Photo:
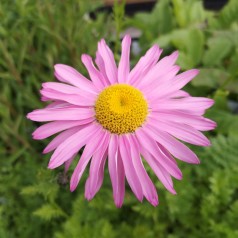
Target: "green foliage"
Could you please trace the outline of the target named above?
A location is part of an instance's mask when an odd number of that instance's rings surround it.
[[[127,237],[134,238],[182,238],[186,237],[201,238],[233,238],[238,237],[237,221],[238,217],[238,116],[231,112],[230,100],[237,102],[238,96],[238,1],[230,0],[228,5],[218,13],[210,12],[203,9],[201,0],[160,0],[151,13],[139,13],[132,17],[125,16],[124,4],[115,4],[113,15],[97,12],[95,18],[90,18],[90,12],[94,11],[101,4],[98,0],[92,1],[15,0],[14,4],[9,1],[1,1],[0,6],[0,117],[1,136],[0,145],[0,238],[52,237],[59,238],[71,237],[94,238],[100,237],[111,238]],[[40,154],[47,142],[33,141],[30,133],[39,125],[25,119],[25,114],[33,109],[42,107],[38,91],[42,82],[53,80],[53,65],[60,62],[71,65],[86,74],[79,59],[83,52],[94,56],[98,40],[103,37],[113,44],[115,53],[119,52],[119,35],[127,26],[134,26],[141,30],[142,34],[139,41],[143,53],[150,44],[158,43],[164,50],[164,54],[168,54],[177,48],[180,52],[178,63],[183,71],[195,66],[200,69],[200,75],[185,89],[195,96],[211,96],[215,101],[214,107],[205,115],[219,123],[215,131],[206,134],[212,139],[212,146],[208,148],[191,147],[202,161],[198,166],[179,163],[183,173],[183,181],[174,181],[178,195],[174,196],[167,192],[151,171],[148,171],[159,192],[160,205],[155,209],[148,202],[138,203],[127,185],[124,206],[118,210],[113,203],[111,187],[107,168],[103,187],[93,200],[89,202],[84,199],[84,185],[87,173],[83,177],[75,193],[70,193],[67,182],[74,166],[70,170],[68,175],[63,174],[62,169],[51,171],[46,168],[50,156]],[[138,59],[131,53],[132,63]]]
[[[215,89],[228,80],[233,82],[233,84],[225,85],[225,88],[237,94],[238,90],[238,83],[237,78],[238,70],[237,55],[238,47],[237,43],[238,35],[238,23],[237,18],[238,6],[238,2],[231,0],[227,6],[217,15],[211,12],[205,11],[202,6],[202,1],[192,0],[172,0],[173,5],[169,5],[169,8],[174,12],[174,16],[169,16],[176,19],[171,29],[170,25],[166,34],[155,34],[151,43],[157,43],[163,48],[170,50],[175,48],[180,50],[180,55],[177,63],[181,66],[182,70],[186,70],[192,67],[195,67],[201,69],[201,75],[193,82],[195,86],[209,87]],[[144,39],[149,40],[146,34],[145,28],[140,27],[143,31],[141,42],[143,43]],[[152,14],[144,14],[144,18],[152,17]],[[162,9],[159,1],[156,9]],[[160,10],[157,10],[157,14],[154,11],[154,15],[159,15]],[[165,21],[161,24],[166,27],[167,22]],[[165,2],[169,4],[169,0]]]
[[[214,37],[209,39],[207,44],[208,48],[208,49],[205,54],[203,60],[204,65],[209,66],[207,67],[213,66],[220,65],[223,59],[230,53],[232,47],[232,43],[228,40],[229,39],[223,38]]]
[[[51,221],[49,220],[53,219],[63,216],[63,217],[66,216],[66,215],[61,208],[55,205],[54,206],[50,204],[44,204],[44,205],[35,211],[34,212],[33,214],[40,217],[41,218],[47,221]]]

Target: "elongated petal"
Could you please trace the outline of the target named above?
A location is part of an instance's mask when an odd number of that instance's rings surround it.
[[[73,94],[80,95],[85,94],[88,98],[93,97],[95,97],[95,93],[88,92],[77,87],[69,85],[64,83],[54,82],[45,82],[47,83],[42,83],[42,87],[45,89],[50,89],[59,92],[67,94]]]
[[[195,153],[190,150],[189,148],[179,141],[177,140],[166,132],[161,131],[156,128],[153,124],[148,124],[144,129],[148,135],[159,143],[163,146],[175,157],[179,159],[188,163],[193,163],[197,164],[200,162],[199,161]]]
[[[67,108],[71,106],[72,105],[68,103],[63,101],[56,101],[54,102],[53,102],[47,105],[45,108]],[[49,98],[47,101],[50,100]]]
[[[65,168],[64,169],[64,173],[65,175],[68,171],[70,167],[70,166],[75,158],[77,154],[78,153],[76,153],[72,155],[70,159],[67,160],[64,164]]]
[[[126,35],[123,40],[122,43],[122,48],[121,57],[118,68],[118,82],[120,83],[124,83],[128,82],[128,78],[130,69],[130,51],[131,39],[129,35]]]
[[[142,201],[143,199],[143,193],[141,185],[137,174],[133,165],[131,156],[129,150],[129,145],[125,137],[126,136],[120,136],[119,139],[119,148],[123,163],[125,171],[125,173],[128,183],[130,186],[133,192],[139,201]]]
[[[178,51],[176,51],[169,56],[165,57],[159,61],[143,79],[137,85],[137,87],[142,88],[147,84],[147,85],[157,80],[164,75],[166,75],[172,69],[175,62],[178,56]],[[176,69],[176,73],[177,73],[179,69],[179,67],[177,71]]]
[[[208,98],[198,97],[185,97],[187,98],[175,99],[171,99],[163,100],[163,101],[152,104],[153,108],[153,111],[169,110],[173,110],[173,109],[177,110],[181,110],[188,111],[188,112],[197,110],[198,111],[203,111],[209,108],[214,104],[214,100]]]
[[[178,90],[179,90],[182,88],[196,76],[199,72],[199,70],[195,69],[194,69],[183,72],[175,77],[174,76],[174,80],[168,82],[168,84],[166,84],[157,89],[158,97],[155,97],[155,100],[161,98],[167,97],[171,95]]]
[[[54,150],[62,143],[71,136],[85,127],[86,126],[77,126],[75,127],[74,127],[63,132],[56,136],[47,146],[44,150],[43,153],[48,153]]]
[[[130,148],[132,160],[135,170],[137,174],[142,187],[143,193],[146,198],[153,206],[157,206],[158,204],[158,197],[156,189],[153,183],[147,173],[145,169],[140,156],[140,152],[139,145],[136,139],[133,135],[132,135],[128,137],[128,143],[130,144]]]
[[[59,100],[67,102],[74,105],[81,106],[94,106],[96,99],[96,95],[91,97],[86,96],[88,95],[83,94],[79,95],[80,94],[71,94],[59,92],[56,91],[51,89],[44,89],[40,90],[41,95],[45,97],[49,100]]]
[[[172,66],[173,66],[176,61],[178,57],[179,53],[178,51],[174,51],[173,53],[168,56],[165,57],[159,61],[156,67],[158,68],[156,70],[160,72],[161,71],[165,72],[167,70]]]
[[[83,54],[81,58],[81,59],[83,63],[87,69],[91,79],[95,86],[100,90],[102,90],[107,84],[103,76],[95,67],[93,63],[92,59],[89,55]]]
[[[112,134],[111,137],[109,144],[108,151],[108,167],[111,180],[112,184],[114,201],[117,207],[121,207],[124,200],[125,188],[125,173],[122,161],[120,154],[118,150],[118,135]]]
[[[167,73],[161,76],[155,78],[154,80],[155,75],[151,76],[151,78],[149,78],[145,81],[143,85],[139,85],[138,88],[142,90],[146,94],[157,94],[158,88],[162,87],[161,86],[166,84],[167,85],[170,80],[172,80],[179,71],[180,69],[181,68],[177,66],[173,66]]]
[[[151,70],[158,60],[162,52],[162,50],[157,46],[159,45],[153,45],[146,53],[143,57],[141,57],[139,61],[136,65],[131,71],[129,75],[129,83],[132,85],[136,86],[141,80],[148,72],[149,72],[150,68]]]
[[[179,91],[175,91],[175,92],[170,94],[170,98],[178,98],[189,97],[190,95],[190,94],[182,90],[177,90]]]
[[[71,86],[63,83],[53,82],[49,82],[45,83],[42,83],[43,90],[42,91],[56,92],[66,94],[78,96],[84,99],[86,99],[90,101],[91,102],[92,100],[95,101],[95,98],[98,96],[94,93],[92,93],[81,89],[77,87]],[[55,98],[60,101],[60,100],[63,101],[63,99],[59,98]],[[45,95],[45,97],[48,97],[48,95]]]
[[[203,117],[202,116],[192,115],[188,113],[181,112],[179,111],[168,110],[164,112],[152,112],[149,116],[155,120],[158,120],[158,125],[160,122],[160,121],[164,122],[168,121],[172,123],[177,123],[181,125],[185,124],[191,126],[196,129],[202,131],[207,131],[212,130],[216,127],[216,123],[213,121]]]
[[[82,123],[84,121],[55,121],[43,125],[36,129],[32,134],[34,139],[39,140],[47,138],[52,135],[64,130],[77,126],[82,125]],[[86,124],[90,122],[91,121],[85,121],[83,124]]]
[[[199,131],[188,125],[183,124],[183,125],[166,121],[159,121],[158,123],[158,121],[151,118],[150,120],[152,125],[153,123],[159,131],[163,131],[167,132],[177,138],[191,144],[203,146],[210,146],[210,141]]]
[[[98,50],[96,53],[96,57],[95,61],[98,68],[100,72],[103,76],[103,78],[105,79],[105,83],[108,87],[111,84],[107,76],[107,75],[104,62],[102,57],[99,52]]]
[[[107,155],[107,150],[104,154],[104,155],[102,159],[102,163],[101,163],[99,168],[97,169],[99,170],[98,174],[99,174],[97,182],[95,189],[93,193],[92,194],[90,186],[91,180],[91,179],[90,175],[86,182],[85,187],[85,197],[87,200],[91,200],[100,189],[102,185],[104,177],[104,169],[106,161]]]
[[[44,109],[41,109],[35,110],[27,115],[27,118],[32,120],[35,121],[41,122],[48,121],[53,121],[72,120],[70,121],[79,120],[83,120],[88,119],[93,117],[95,112],[94,111],[93,109],[85,108],[48,108]]]
[[[105,69],[107,77],[111,84],[113,84],[117,82],[118,81],[117,72],[117,67],[115,62],[113,53],[112,52],[106,44],[105,40],[101,40],[98,44],[98,51],[102,58],[105,66]]]
[[[91,161],[90,167],[90,171],[88,181],[89,181],[88,184],[87,192],[85,194],[87,199],[90,200],[93,198],[100,187],[102,183],[103,179],[104,167],[106,159],[105,153],[108,147],[110,136],[111,135],[107,132],[106,131],[104,137],[102,141],[102,145],[94,154]]]
[[[86,91],[96,94],[97,93],[97,89],[96,88],[91,81],[86,78],[76,70],[73,68],[69,66],[61,64],[57,64],[54,66],[55,70],[55,75],[59,81],[65,82],[75,86]]]
[[[53,169],[60,166],[61,165],[70,158],[73,154],[78,152],[89,140],[92,136],[98,132],[100,128],[96,124],[92,124],[87,127],[74,134],[67,139],[57,147],[52,156],[49,163],[48,168]]]
[[[94,134],[93,138],[92,136],[86,145],[78,163],[72,175],[70,182],[70,190],[73,191],[75,190],[78,184],[85,169],[94,153],[100,148],[102,144],[102,140],[104,136],[104,132],[100,130],[99,133],[95,134]]]
[[[158,162],[150,153],[143,148],[141,151],[142,154],[144,158],[152,169],[158,178],[168,191],[172,193],[172,194],[176,194],[176,192],[173,187],[173,182],[170,175]]]
[[[158,162],[170,174],[177,179],[182,179],[182,174],[180,170],[177,165],[172,161],[165,155],[163,154],[157,145],[156,142],[149,137],[146,132],[142,131],[144,130],[142,129],[136,131],[136,137],[138,140],[141,147],[145,149],[156,158]]]

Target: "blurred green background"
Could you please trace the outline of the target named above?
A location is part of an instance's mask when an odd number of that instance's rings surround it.
[[[205,11],[201,0],[159,0],[151,12],[138,12],[131,16],[126,15],[123,4],[116,4],[112,12],[97,10],[103,3],[98,1],[70,0],[15,0],[7,1],[1,0],[0,5],[0,173],[0,238],[30,237],[59,238],[105,238],[133,237],[154,238],[182,238],[186,237],[199,238],[238,238],[238,117],[237,113],[238,91],[238,0],[231,0],[221,11]],[[202,72],[185,89],[195,96],[204,96],[214,98],[216,102],[214,107],[208,111],[206,115],[218,123],[217,129],[207,134],[212,141],[212,147],[206,148],[192,147],[201,159],[201,165],[192,165],[180,163],[184,176],[182,181],[174,181],[178,195],[174,196],[167,192],[153,174],[149,172],[158,189],[160,204],[156,209],[146,202],[138,203],[127,186],[124,206],[120,210],[114,206],[108,172],[106,172],[103,187],[91,202],[84,200],[84,184],[87,174],[85,174],[76,191],[72,194],[69,190],[68,178],[63,175],[63,167],[53,171],[46,169],[49,157],[41,154],[48,141],[33,141],[30,134],[39,124],[26,120],[25,114],[36,108],[41,108],[45,105],[40,101],[39,90],[42,82],[53,81],[53,64],[60,63],[71,65],[86,75],[80,59],[82,52],[94,56],[98,40],[103,37],[110,43],[118,60],[120,49],[120,34],[129,27],[135,27],[140,36],[134,43],[131,64],[134,65],[138,59],[152,44],[157,43],[164,49],[164,56],[177,49],[181,52],[178,62],[182,69],[199,68]]]

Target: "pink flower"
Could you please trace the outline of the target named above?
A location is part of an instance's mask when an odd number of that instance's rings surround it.
[[[28,114],[27,118],[40,122],[51,121],[39,127],[33,134],[33,138],[38,140],[47,138],[54,134],[59,133],[45,148],[44,153],[54,152],[49,163],[49,168],[53,169],[64,164],[66,171],[81,148],[85,147],[71,178],[70,191],[75,190],[86,167],[90,162],[90,170],[85,189],[85,196],[89,201],[94,197],[103,183],[104,169],[107,160],[112,185],[114,201],[117,207],[121,207],[124,199],[126,179],[133,192],[140,202],[144,197],[154,206],[158,205],[158,197],[156,189],[145,169],[144,162],[149,165],[168,191],[175,194],[172,178],[182,179],[182,174],[174,158],[190,163],[198,164],[199,160],[195,154],[186,146],[181,141],[200,146],[209,146],[211,142],[200,132],[215,129],[216,123],[203,117],[204,111],[213,105],[213,100],[201,97],[193,97],[181,89],[198,74],[198,70],[194,69],[178,74],[180,68],[174,64],[178,56],[178,51],[158,61],[162,51],[156,44],[150,48],[131,71],[129,62],[131,38],[127,35],[122,42],[122,53],[118,68],[115,62],[113,54],[103,39],[98,44],[98,50],[96,54],[96,68],[90,55],[82,54],[82,61],[87,69],[91,80],[86,78],[70,66],[59,64],[55,65],[55,76],[61,83],[51,82],[43,83],[41,93],[43,101],[53,101],[43,109],[36,110]]]

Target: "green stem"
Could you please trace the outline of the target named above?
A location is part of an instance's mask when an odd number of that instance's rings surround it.
[[[114,53],[116,61],[120,60],[119,59],[118,52],[119,54],[120,44],[120,34],[122,30],[124,24],[123,19],[124,21],[125,12],[125,8],[126,0],[122,0],[119,4],[119,1],[117,0],[114,1],[113,12],[113,16],[115,24],[116,36],[114,49]]]

